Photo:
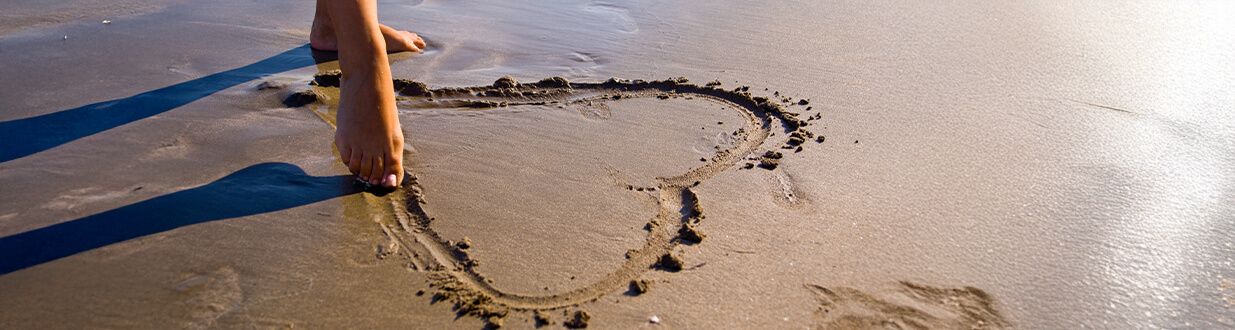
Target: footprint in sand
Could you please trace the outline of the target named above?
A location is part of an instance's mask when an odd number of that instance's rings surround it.
[[[815,313],[817,329],[995,329],[1004,328],[1009,325],[994,307],[993,299],[983,291],[974,287],[952,288],[940,288],[909,282],[899,282],[894,289],[876,293],[870,293],[850,288],[840,287],[829,288],[816,285],[805,286],[814,294],[819,306]]]
[[[243,298],[242,292],[239,284],[239,276],[233,268],[226,266],[207,273],[195,274],[188,275],[176,285],[175,289],[184,296],[180,303],[186,305],[189,314],[183,325],[184,328],[193,329],[202,329],[211,328],[216,325],[217,320],[239,305]]]
[[[532,312],[568,308],[616,292],[626,292],[646,272],[654,270],[674,272],[682,270],[684,261],[672,252],[678,244],[700,244],[707,236],[696,227],[704,218],[699,201],[691,188],[726,170],[767,170],[776,173],[778,192],[786,206],[803,203],[788,177],[777,170],[782,160],[807,146],[823,140],[807,129],[813,117],[799,118],[799,112],[790,111],[795,106],[804,107],[806,102],[780,97],[770,99],[751,95],[747,86],[723,90],[716,81],[702,86],[689,83],[685,78],[652,81],[611,79],[602,83],[573,83],[559,77],[523,84],[504,76],[491,86],[430,89],[422,83],[399,79],[394,83],[401,96],[400,105],[421,108],[449,108],[470,109],[535,105],[577,108],[586,117],[605,118],[609,103],[633,99],[703,98],[727,105],[721,111],[737,111],[744,120],[742,127],[730,133],[711,158],[701,159],[698,165],[681,174],[656,178],[654,185],[637,189],[653,193],[659,211],[645,225],[646,236],[642,247],[627,251],[622,265],[593,282],[565,292],[540,295],[516,294],[499,289],[475,267],[480,261],[469,254],[470,242],[462,244],[445,240],[431,226],[432,219],[423,206],[427,201],[414,173],[409,172],[400,193],[387,196],[389,204],[380,206],[395,217],[381,222],[383,232],[392,239],[392,246],[384,250],[407,258],[412,268],[429,272],[435,301],[444,300],[454,303],[460,315],[476,316],[498,326],[511,310]],[[316,92],[306,91],[288,96],[285,103],[292,107],[315,103]],[[339,73],[329,72],[315,76],[315,86],[338,86]],[[315,111],[326,123],[333,123],[328,113]]]

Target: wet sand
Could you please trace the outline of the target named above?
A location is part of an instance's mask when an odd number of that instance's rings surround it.
[[[435,95],[404,95],[400,101],[414,186],[380,197],[353,186],[329,150],[337,89],[308,82],[338,66],[303,47],[312,6],[279,2],[142,5],[101,23],[88,2],[20,6],[33,20],[0,22],[0,77],[0,114],[0,255],[0,325],[6,328],[61,326],[166,327],[480,327],[488,323],[523,329],[543,324],[622,328],[658,325],[684,328],[922,326],[934,328],[1234,327],[1231,281],[1235,278],[1235,208],[1230,203],[1235,173],[1232,54],[1231,5],[1146,3],[1049,5],[972,3],[658,4],[606,3],[478,4],[431,2],[381,2],[382,20],[424,34],[430,51],[392,56],[394,76],[424,83]],[[783,116],[760,117],[757,96],[809,119],[802,151],[785,147],[796,130]],[[681,75],[692,81],[667,89],[600,84],[611,77],[660,81]],[[564,77],[573,87],[528,84],[552,76]],[[740,93],[744,85],[752,103],[697,91]],[[311,91],[312,101],[285,105],[289,94]],[[525,85],[491,87],[496,78],[509,75]]]

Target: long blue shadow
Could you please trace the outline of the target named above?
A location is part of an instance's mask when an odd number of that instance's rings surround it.
[[[0,238],[0,275],[16,271],[100,247],[199,223],[278,211],[360,192],[365,188],[356,185],[352,175],[316,177],[307,175],[297,166],[285,163],[263,163],[248,167],[205,185],[172,193],[82,218],[6,237]]]
[[[262,77],[315,64],[310,45],[306,44],[249,65],[124,98],[95,103],[75,108],[33,117],[0,122],[0,163],[20,158],[59,146],[72,141],[171,110],[236,85]]]

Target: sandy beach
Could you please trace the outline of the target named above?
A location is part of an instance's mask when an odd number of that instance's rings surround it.
[[[332,150],[339,66],[334,55],[307,47],[312,2],[18,1],[0,4],[0,117],[0,328],[562,328],[929,328],[934,329],[1235,328],[1235,83],[1235,5],[1222,2],[944,3],[880,2],[537,2],[378,1],[381,22],[419,33],[429,44],[424,53],[391,54],[409,180],[392,193],[358,186]]]

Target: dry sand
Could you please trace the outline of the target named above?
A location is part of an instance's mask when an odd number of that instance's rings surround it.
[[[745,327],[1114,328],[1235,326],[1235,203],[1235,93],[1233,6],[1222,3],[1016,4],[994,3],[538,3],[382,2],[383,21],[415,30],[431,43],[425,54],[393,56],[394,76],[424,82],[435,94],[407,93],[399,102],[409,147],[409,186],[382,196],[358,191],[329,150],[337,88],[308,85],[315,75],[338,67],[303,48],[312,7],[288,2],[149,3],[123,12],[98,12],[82,2],[15,4],[27,20],[3,20],[0,31],[0,186],[0,327],[449,327],[575,325],[610,328],[657,326],[692,328]],[[802,151],[782,148],[797,129],[734,89],[742,86],[808,121]],[[611,76],[661,81],[656,84],[598,84]],[[506,74],[526,83],[505,90],[487,87]],[[301,90],[314,96],[290,107],[282,102]],[[573,84],[526,85],[555,75]],[[691,85],[662,81],[679,75],[694,79]]]

